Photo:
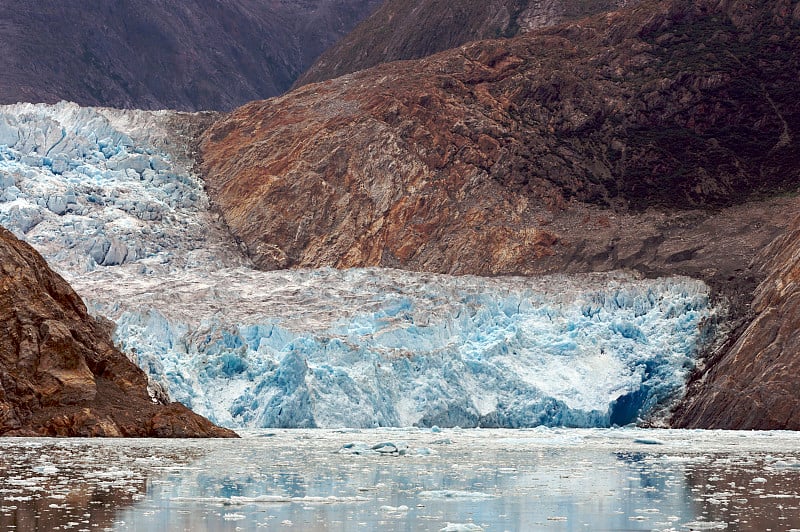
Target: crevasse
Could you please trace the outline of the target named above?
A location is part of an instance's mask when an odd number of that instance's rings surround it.
[[[638,280],[622,274],[565,277],[489,279],[425,275],[382,269],[330,270],[256,274],[262,310],[230,321],[225,318],[239,313],[210,310],[245,305],[233,290],[211,302],[166,310],[139,311],[145,302],[135,295],[124,304],[97,308],[101,313],[116,317],[118,342],[169,391],[170,395],[217,422],[234,427],[326,427],[437,426],[527,427],[539,425],[585,427],[624,425],[648,416],[680,395],[697,351],[706,338],[710,311],[705,285],[685,278]],[[238,284],[235,272],[219,272],[221,284]],[[186,281],[179,293],[189,292],[198,281]],[[286,292],[292,292],[296,306],[286,305]]]

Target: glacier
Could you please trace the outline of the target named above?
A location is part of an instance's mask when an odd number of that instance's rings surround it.
[[[184,134],[194,114],[85,108],[64,102],[55,105],[21,104],[0,107],[0,223],[31,244],[75,287],[92,312],[116,323],[115,342],[150,375],[153,397],[170,396],[218,423],[232,427],[354,427],[405,426],[522,427],[538,426],[603,427],[654,420],[681,395],[697,355],[711,338],[719,310],[710,304],[707,285],[688,278],[641,279],[626,272],[568,276],[487,278],[416,273],[385,269],[328,270],[263,272],[252,269],[210,207],[201,179],[192,172],[191,148]]]
[[[218,423],[234,427],[370,427],[393,426],[529,427],[540,425],[584,427],[623,425],[648,417],[680,394],[698,348],[709,339],[711,323],[707,288],[701,282],[684,278],[642,280],[623,273],[534,278],[484,278],[423,274],[382,269],[354,269],[275,272],[219,271],[202,278],[189,275],[142,287],[131,281],[122,298],[95,303],[95,311],[117,322],[116,340],[175,398]],[[106,278],[92,274],[84,281],[104,286]]]
[[[136,263],[146,275],[185,269],[195,264],[205,267],[233,266],[246,263],[211,213],[202,183],[191,171],[191,162],[176,121],[192,121],[192,114],[163,111],[150,112],[81,107],[73,103],[62,102],[54,105],[24,104],[0,106],[0,224],[31,244],[45,257],[54,269],[70,280],[100,266],[113,266]]]

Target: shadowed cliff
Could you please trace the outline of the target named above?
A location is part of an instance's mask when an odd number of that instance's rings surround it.
[[[752,306],[754,317],[711,362],[707,373],[699,373],[691,384],[688,398],[675,414],[673,422],[676,426],[692,428],[745,429],[770,430],[781,429],[800,430],[800,398],[797,393],[800,371],[800,291],[797,286],[800,275],[800,218],[796,218],[787,232],[762,251],[754,262],[760,266],[760,275],[766,276],[756,289]]]
[[[444,0],[388,0],[346,36],[324,52],[296,82],[295,87],[326,80],[391,61],[422,58],[472,41],[502,37],[512,37],[529,31],[633,4],[639,0],[463,0],[455,3]]]
[[[0,72],[0,103],[73,101],[80,104],[144,109],[227,110],[249,101],[282,94],[320,53],[335,42],[380,4],[380,0],[271,0],[267,1],[247,0],[160,2],[152,0],[122,0],[98,2],[77,2],[13,0],[4,3],[3,19],[0,23]]]

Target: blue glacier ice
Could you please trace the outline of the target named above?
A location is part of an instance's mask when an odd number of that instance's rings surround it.
[[[238,254],[234,251],[217,252],[215,246],[226,247],[221,231],[212,221],[202,183],[189,169],[191,163],[170,125],[180,113],[132,111],[82,107],[62,101],[56,105],[24,104],[0,106],[0,224],[35,246],[54,268],[69,279],[100,267],[135,263],[145,271],[166,271],[183,268],[197,262],[231,265],[243,262],[228,260]]]
[[[642,280],[623,274],[490,279],[423,274],[381,269],[359,269],[343,271],[248,272],[242,280],[236,270],[219,272],[200,280],[183,279],[170,285],[170,296],[184,303],[142,310],[154,303],[152,293],[129,292],[123,301],[98,305],[95,310],[116,320],[116,339],[176,399],[217,422],[234,427],[358,427],[403,426],[524,427],[539,426],[600,427],[629,424],[658,414],[681,394],[698,351],[709,338],[713,314],[705,284],[685,278]],[[226,292],[211,293],[203,288],[209,285],[226,286]],[[249,288],[261,292],[256,296],[246,293]]]
[[[21,104],[0,107],[0,223],[30,243],[73,285],[94,312],[115,321],[117,344],[150,375],[153,397],[171,396],[213,420],[232,427],[330,427],[439,426],[526,427],[539,425],[610,426],[658,418],[683,391],[685,380],[716,319],[705,284],[686,278],[643,280],[624,273],[538,278],[483,278],[422,274],[383,269],[260,272],[252,270],[210,208],[200,177],[193,173],[180,123],[192,117],[178,113],[84,108],[64,102],[55,105]]]

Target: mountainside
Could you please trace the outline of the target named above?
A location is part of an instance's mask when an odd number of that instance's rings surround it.
[[[536,29],[633,4],[639,0],[462,0],[458,2],[443,0],[387,0],[373,14],[357,25],[355,29],[323,53],[297,81],[295,87],[334,78],[390,61],[422,58],[438,52],[454,48],[470,41],[515,36]]]
[[[249,104],[216,123],[203,137],[201,152],[209,197],[254,263],[261,268],[380,265],[422,271],[487,274],[528,274],[632,268],[648,275],[687,274],[707,281],[729,310],[729,344],[721,333],[706,367],[700,370],[674,423],[687,426],[794,427],[797,415],[789,406],[760,424],[754,422],[794,384],[790,371],[771,371],[792,358],[791,307],[783,271],[793,271],[791,244],[779,256],[787,260],[776,266],[763,248],[785,233],[798,209],[800,104],[794,96],[800,89],[800,5],[786,0],[756,6],[739,0],[671,1],[644,1],[638,6],[506,40],[478,42],[420,60],[384,65],[297,90],[281,98]],[[763,365],[770,357],[778,366]]]
[[[63,279],[51,271],[40,255],[28,245],[18,240],[6,229],[0,227],[0,284],[0,405],[0,435],[199,437],[203,436],[232,437],[233,433],[215,426],[178,403],[158,404],[149,396],[147,376],[112,345],[108,326],[89,316],[81,300]]]
[[[753,304],[755,317],[729,349],[721,353],[706,375],[692,383],[689,398],[675,414],[673,421],[676,426],[691,428],[749,429],[762,430],[781,429],[800,430],[800,400],[796,394],[800,369],[800,292],[796,281],[800,278],[800,218],[795,218],[790,229],[766,248],[756,260],[766,278],[758,286]]]
[[[55,1],[13,0],[4,4],[4,16],[0,24],[0,43],[4,52],[0,57],[0,103],[73,101],[82,104],[144,109],[227,110],[251,100],[269,97],[284,92],[321,52],[344,35],[359,21],[379,5],[380,0],[243,0],[168,2],[147,0],[83,3]]]
[[[643,2],[639,7],[505,41],[484,41],[418,61],[385,65],[240,108],[207,131],[201,147],[208,192],[257,265],[264,268],[379,265],[456,273],[534,273],[543,263],[574,262],[577,242],[594,238],[567,216],[602,218],[600,232],[616,226],[615,217],[647,219],[638,213],[649,207],[675,210],[702,219],[718,215],[708,209],[730,206],[773,192],[795,190],[800,171],[795,161],[800,125],[800,102],[793,96],[798,88],[800,13],[789,1],[756,11],[739,2]],[[695,252],[672,256],[671,263],[692,259]]]

